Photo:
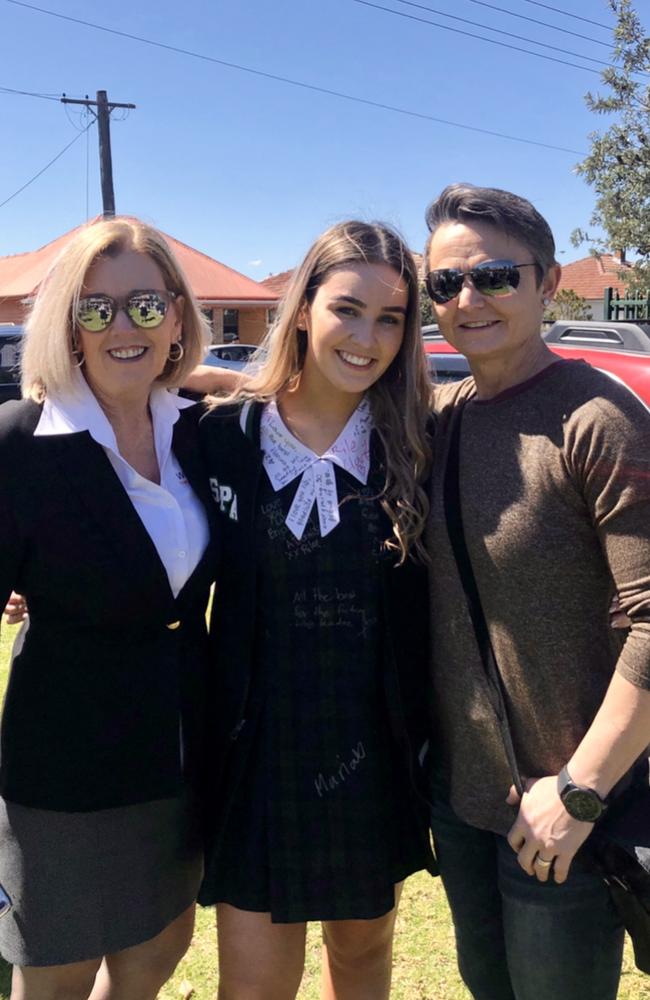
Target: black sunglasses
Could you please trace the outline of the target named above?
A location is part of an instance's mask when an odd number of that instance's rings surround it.
[[[537,265],[533,262],[518,265],[509,260],[495,260],[482,263],[465,272],[455,268],[447,268],[432,270],[426,275],[425,282],[426,289],[430,297],[435,303],[444,304],[459,295],[466,278],[470,279],[476,291],[485,296],[496,297],[511,294],[518,286],[520,282],[519,268]]]
[[[110,326],[120,309],[124,310],[128,318],[135,327],[142,329],[155,329],[163,323],[170,304],[177,297],[177,293],[172,291],[142,290],[134,290],[125,297],[118,300],[104,293],[96,293],[80,299],[76,312],[76,321],[81,328],[91,333],[104,331]]]

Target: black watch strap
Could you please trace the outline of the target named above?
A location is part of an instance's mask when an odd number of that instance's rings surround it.
[[[586,786],[577,785],[572,779],[566,765],[560,772],[558,776],[557,788],[558,794],[570,816],[583,822],[595,822],[600,818],[607,808],[608,802],[593,789]]]

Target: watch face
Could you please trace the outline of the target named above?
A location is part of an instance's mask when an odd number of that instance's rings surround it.
[[[595,793],[579,789],[570,789],[562,796],[562,800],[569,815],[578,820],[585,822],[595,822],[601,815],[603,811],[603,805],[599,800]]]

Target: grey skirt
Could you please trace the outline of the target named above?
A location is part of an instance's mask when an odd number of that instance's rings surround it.
[[[45,966],[71,963],[101,957],[153,938],[194,902],[202,875],[203,857],[198,816],[188,799],[159,801],[86,813],[69,813],[27,808],[0,800],[0,882],[14,903],[10,912],[0,918],[0,953],[5,960],[19,966]]]

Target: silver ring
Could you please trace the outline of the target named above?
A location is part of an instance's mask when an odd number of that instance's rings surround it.
[[[544,868],[550,868],[553,863],[554,859],[548,860],[542,858],[538,855],[534,860],[534,864]]]

